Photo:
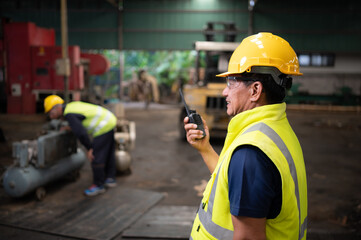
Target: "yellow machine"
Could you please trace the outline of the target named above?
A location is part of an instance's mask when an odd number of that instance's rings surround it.
[[[226,83],[224,79],[220,77],[216,77],[217,74],[228,71],[228,62],[234,50],[238,47],[240,43],[232,42],[197,41],[195,44],[195,49],[197,52],[197,57],[193,81],[183,86],[184,97],[190,109],[195,110],[205,119],[209,128],[211,137],[224,137],[226,134],[226,130],[230,119],[226,113],[226,104],[225,99],[222,95],[222,91],[226,87]],[[180,116],[180,136],[184,139],[185,133],[183,125],[183,120],[186,115],[185,109],[182,109]],[[205,53],[206,66],[203,72],[199,65],[201,52]]]

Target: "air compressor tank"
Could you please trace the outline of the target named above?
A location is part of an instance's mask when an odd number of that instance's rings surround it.
[[[10,196],[16,198],[21,197],[35,190],[40,187],[44,186],[49,183],[54,181],[74,171],[78,171],[82,166],[86,159],[86,155],[82,150],[78,149],[77,153],[75,153],[58,161],[50,167],[46,168],[37,168],[33,165],[28,165],[27,167],[13,166],[8,169],[7,170],[4,175],[3,184],[5,192]]]
[[[47,184],[67,175],[76,172],[78,173],[80,169],[86,161],[86,154],[79,148],[77,148],[77,142],[75,137],[71,132],[61,131],[50,131],[46,134],[41,136],[35,140],[25,140],[13,143],[13,151],[14,163],[5,172],[3,178],[3,186],[6,193],[10,196],[16,198],[21,197],[35,190],[40,189]],[[39,200],[45,195],[45,191],[36,194]]]

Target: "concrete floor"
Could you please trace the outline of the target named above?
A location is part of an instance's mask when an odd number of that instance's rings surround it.
[[[339,113],[307,111],[288,111],[289,120],[300,141],[303,148],[308,180],[309,217],[308,239],[355,239],[361,237],[361,192],[359,187],[361,180],[361,133],[361,114],[353,113]],[[131,152],[133,160],[130,173],[118,175],[117,179],[119,188],[124,187],[148,190],[164,193],[166,197],[157,205],[168,206],[197,206],[200,201],[200,192],[210,175],[197,152],[186,143],[179,139],[178,126],[179,107],[175,105],[161,105],[151,104],[149,109],[145,110],[141,103],[126,103],[126,119],[136,122],[137,135],[136,149]],[[40,131],[45,119],[43,115],[22,116],[0,115],[0,125],[8,142],[0,144],[0,166],[3,173],[5,167],[11,164],[11,142],[22,139],[33,139]],[[55,183],[47,188],[47,197],[43,201],[63,201],[68,199],[71,192],[77,198],[83,198],[82,191],[91,183],[91,176],[90,167],[88,162],[81,171],[81,178],[75,183]],[[73,239],[0,225],[0,239],[31,239]],[[31,195],[19,200],[10,199],[1,187],[0,192],[0,206],[15,210],[33,204],[38,201]],[[220,153],[222,146],[222,140],[212,140],[216,151]],[[123,239],[119,236],[115,239]],[[104,194],[111,194],[110,191]]]

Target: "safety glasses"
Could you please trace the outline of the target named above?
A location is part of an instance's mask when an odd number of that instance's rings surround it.
[[[239,87],[242,81],[253,81],[255,80],[250,78],[238,76],[227,76],[226,79],[227,86],[229,89],[233,89]]]

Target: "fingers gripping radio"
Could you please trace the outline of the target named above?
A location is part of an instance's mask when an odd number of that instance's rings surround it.
[[[203,133],[203,137],[202,137],[203,139],[206,135],[204,128],[203,122],[201,116],[194,110],[189,110],[184,98],[181,88],[180,90],[179,88],[179,92],[181,97],[189,119],[189,123],[193,123],[197,125],[197,130],[201,130]]]

